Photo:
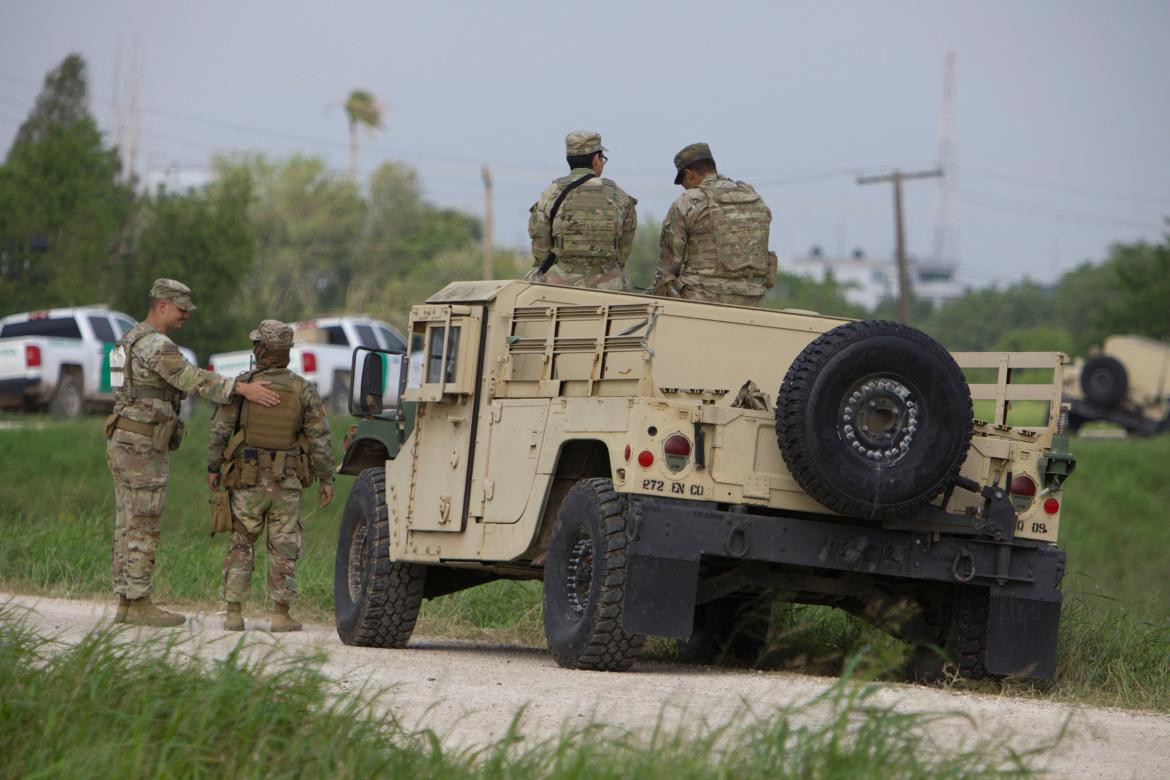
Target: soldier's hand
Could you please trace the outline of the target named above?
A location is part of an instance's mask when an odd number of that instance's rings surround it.
[[[217,492],[220,490],[221,482],[221,474],[218,472],[208,472],[207,476],[208,478],[208,485],[211,490]]]
[[[333,496],[333,485],[321,483],[318,488],[319,507],[323,508],[327,506],[331,503]]]
[[[270,382],[266,380],[260,380],[255,382],[236,382],[235,391],[250,401],[269,407],[279,406],[280,396],[266,387]]]

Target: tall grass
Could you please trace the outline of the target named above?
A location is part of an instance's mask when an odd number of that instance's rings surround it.
[[[125,641],[116,629],[92,633],[77,644],[63,648],[27,630],[11,607],[0,607],[0,776],[38,778],[179,776],[183,777],[414,777],[603,778],[646,777],[827,778],[856,777],[934,778],[1029,777],[1029,762],[1049,745],[1021,755],[1002,742],[988,741],[959,750],[939,749],[928,732],[939,721],[961,716],[946,713],[906,714],[875,702],[876,687],[850,681],[851,673],[814,700],[761,716],[743,712],[723,724],[668,729],[661,725],[641,734],[595,724],[566,730],[551,738],[527,738],[522,713],[500,713],[513,721],[503,738],[470,748],[448,749],[431,730],[410,730],[388,714],[393,705],[392,693],[343,691],[321,674],[321,656],[289,657],[239,644],[221,660],[194,663],[180,632]]]

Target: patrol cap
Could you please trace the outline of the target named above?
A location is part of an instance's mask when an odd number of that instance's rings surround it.
[[[575,131],[569,133],[565,138],[566,153],[567,157],[585,155],[607,150],[602,146],[600,133],[589,131]]]
[[[167,278],[159,278],[154,281],[150,291],[150,299],[168,300],[175,304],[179,309],[190,312],[198,309],[192,300],[190,288],[178,281]]]
[[[696,162],[703,160],[709,160],[715,162],[708,144],[700,142],[688,145],[681,150],[674,158],[674,163],[677,173],[674,183],[677,185],[682,183],[682,174],[684,169],[688,166]]]
[[[270,349],[281,350],[286,350],[291,348],[293,341],[293,330],[291,326],[278,320],[266,319],[260,322],[258,327],[250,332],[249,337],[253,343],[258,343]]]

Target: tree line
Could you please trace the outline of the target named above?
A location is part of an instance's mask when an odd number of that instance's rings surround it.
[[[320,157],[300,154],[279,160],[251,150],[213,157],[207,184],[178,190],[162,186],[146,192],[122,170],[118,150],[107,143],[89,110],[86,65],[75,53],[46,76],[43,88],[0,167],[0,315],[25,310],[103,302],[140,318],[151,281],[162,275],[190,284],[200,308],[180,337],[201,356],[238,347],[253,323],[265,317],[293,320],[333,313],[367,313],[405,327],[410,307],[450,281],[481,276],[483,225],[478,217],[427,202],[416,172],[402,163],[384,162],[372,173],[364,190],[352,176],[338,175]],[[1102,264],[1086,263],[1048,287],[1031,281],[972,291],[935,309],[926,301],[913,301],[910,320],[953,349],[1061,350],[1081,355],[1108,334],[1125,332],[1170,340],[1170,237],[1159,243],[1116,244]],[[846,288],[830,276],[820,283],[782,270],[763,305],[807,309],[840,316],[895,318],[897,302],[887,300],[871,312],[846,302]],[[628,270],[636,288],[649,288],[657,260],[660,223],[644,216],[637,233]],[[518,278],[531,262],[524,252],[496,248],[493,254],[495,278]]]

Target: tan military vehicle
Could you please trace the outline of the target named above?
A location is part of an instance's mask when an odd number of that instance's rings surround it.
[[[1134,335],[1116,335],[1106,338],[1100,352],[1073,364],[1065,375],[1064,398],[1069,405],[1069,430],[1074,433],[1086,422],[1101,420],[1113,423],[1134,434],[1153,435],[1170,429],[1170,344]]]
[[[1074,466],[1059,430],[1062,353],[949,353],[925,334],[904,325],[510,281],[453,283],[411,311],[411,354],[355,350],[352,408],[358,415],[397,426],[397,436],[350,440],[342,471],[358,475],[342,521],[335,570],[336,625],[344,643],[401,648],[411,635],[422,600],[499,578],[542,579],[545,633],[554,658],[564,667],[620,671],[635,662],[648,634],[676,638],[686,657],[702,659],[721,651],[758,652],[768,622],[748,607],[780,600],[838,606],[921,645],[945,649],[963,675],[1053,675],[1065,554],[1056,547],[1064,481]],[[941,673],[941,655],[923,651],[914,666],[923,678]],[[1009,425],[1016,405],[1035,404],[1030,427]],[[1009,382],[1018,368],[1043,377],[1036,385]],[[987,419],[974,421],[973,397]]]

